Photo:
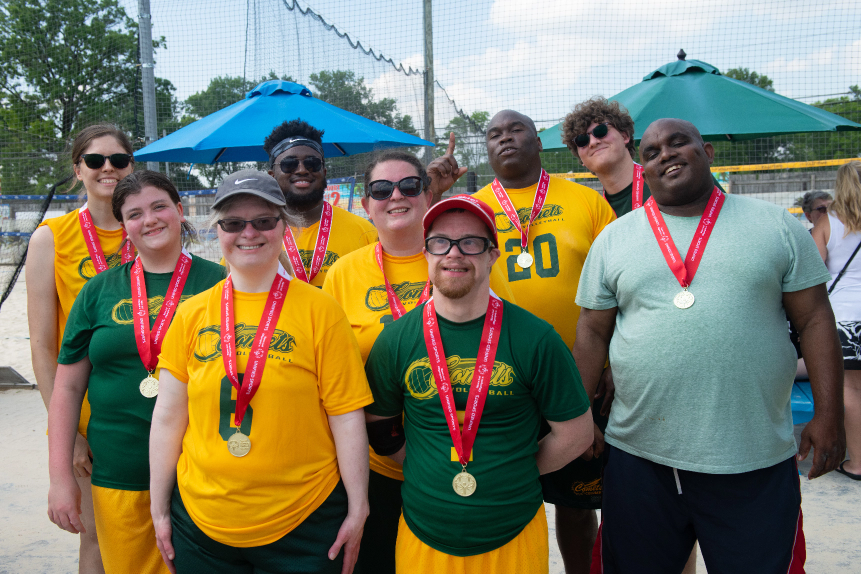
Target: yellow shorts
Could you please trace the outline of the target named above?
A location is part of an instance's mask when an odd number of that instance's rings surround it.
[[[549,574],[549,562],[548,527],[543,503],[535,516],[517,536],[505,545],[493,551],[468,557],[453,556],[439,551],[425,544],[412,533],[401,514],[399,525],[396,549],[396,574],[435,574],[443,572],[447,574],[484,574],[505,573],[532,574]]]
[[[156,545],[156,539],[150,511],[150,491],[128,491],[101,487],[93,485],[92,490],[96,527],[102,559],[106,574],[125,574],[129,573],[152,574],[168,574],[169,570],[163,561]]]

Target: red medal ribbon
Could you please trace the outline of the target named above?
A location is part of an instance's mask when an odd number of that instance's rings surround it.
[[[497,179],[492,182],[491,187],[494,194],[507,217],[514,226],[521,234],[521,250],[528,253],[528,239],[529,229],[532,223],[540,213],[545,202],[549,187],[549,176],[543,168],[538,183],[529,221],[525,229],[522,228],[517,212],[507,193]]]
[[[637,209],[643,206],[644,179],[643,174],[644,169],[640,164],[634,163],[632,187],[632,211]],[[606,190],[603,190],[603,197],[606,201]]]
[[[221,328],[222,356],[228,378],[237,390],[235,425],[240,428],[247,407],[259,387],[265,365],[269,347],[289,286],[289,275],[280,264],[279,269],[270,289],[261,319],[255,335],[245,373],[244,386],[239,383],[235,345],[233,291],[231,275],[227,277],[222,289]]]
[[[87,249],[96,272],[98,274],[108,269],[108,265],[97,236],[96,228],[93,222],[86,203],[79,210],[79,224],[86,243]],[[130,262],[134,257],[133,247],[130,241],[125,241],[127,237],[125,230],[123,230],[122,237],[125,242],[122,251],[121,260],[123,264]]]
[[[477,358],[466,406],[463,431],[461,435],[450,377],[443,347],[433,300],[429,301],[425,307],[424,336],[430,362],[450,434],[461,465],[465,468],[470,458],[491,380],[500,334],[503,310],[502,301],[491,292],[485,319]]]
[[[376,260],[384,278],[389,306],[394,320],[398,320],[407,312],[391,285],[385,274],[383,265],[382,250],[381,244],[378,242],[375,246],[375,252]],[[429,278],[416,305],[420,305],[430,298],[431,282]]]
[[[139,256],[131,267],[131,283],[134,314],[135,340],[144,367],[150,374],[154,371],[157,365],[163,338],[179,303],[184,286],[188,277],[192,261],[190,254],[183,248],[175,268],[172,274],[169,287],[152,329],[150,331],[148,301],[142,264]]]
[[[283,242],[295,274],[297,278],[307,283],[311,282],[319,272],[322,267],[326,254],[330,233],[333,214],[333,207],[324,200],[323,204],[321,218],[315,243],[315,248],[312,257],[310,270],[307,274],[293,235],[289,225],[286,226]]]
[[[702,215],[698,226],[684,261],[682,260],[655,201],[653,196],[646,202],[645,206],[647,217],[663,254],[671,270],[683,288],[687,288],[691,283],[702,260],[702,256],[725,200],[724,195],[715,185],[708,203]]]

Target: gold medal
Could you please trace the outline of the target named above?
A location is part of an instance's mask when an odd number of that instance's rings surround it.
[[[689,308],[693,305],[695,301],[695,297],[691,292],[686,289],[676,294],[673,301],[676,307],[681,309],[685,309]]]
[[[476,491],[476,481],[474,477],[464,469],[463,471],[455,476],[452,483],[454,491],[459,495],[463,497],[471,496]]]
[[[518,255],[516,260],[518,265],[523,269],[529,268],[533,263],[533,258],[528,252],[524,251]]]
[[[139,390],[142,395],[147,398],[153,398],[158,395],[159,387],[159,381],[150,374],[142,380],[139,386]]]
[[[246,435],[242,433],[237,429],[234,435],[231,436],[227,443],[228,450],[234,457],[243,457],[249,453],[251,446],[250,438]]]

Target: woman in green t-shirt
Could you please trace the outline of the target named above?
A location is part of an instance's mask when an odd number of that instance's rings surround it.
[[[189,254],[183,246],[183,237],[192,238],[193,228],[185,221],[183,207],[176,188],[167,177],[157,172],[141,171],[126,177],[117,184],[112,200],[112,210],[140,255],[133,261],[100,273],[85,285],[72,307],[59,356],[55,388],[49,410],[49,517],[59,527],[74,533],[84,531],[79,517],[81,493],[73,475],[72,456],[77,423],[85,391],[89,393],[91,408],[88,436],[93,459],[92,492],[105,572],[168,572],[155,543],[155,534],[150,514],[148,442],[151,419],[158,388],[156,366],[162,341],[178,304],[218,283],[225,276],[223,267]]]

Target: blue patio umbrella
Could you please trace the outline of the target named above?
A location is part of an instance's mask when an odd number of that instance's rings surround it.
[[[262,142],[282,122],[299,118],[324,131],[323,148],[326,157],[344,156],[396,147],[419,146],[434,146],[433,143],[346,111],[316,98],[305,86],[288,81],[272,80],[260,84],[247,94],[244,99],[205,117],[139,150],[134,154],[137,162],[154,161],[211,164],[218,162],[269,161]]]

